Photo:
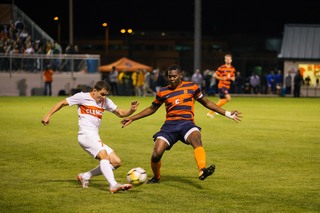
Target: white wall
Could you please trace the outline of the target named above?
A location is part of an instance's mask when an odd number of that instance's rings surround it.
[[[31,96],[31,90],[34,88],[43,88],[44,86],[41,72],[37,73],[15,72],[11,73],[5,72],[0,72],[0,96],[19,96],[20,92],[26,94],[26,96]],[[95,82],[101,79],[101,73],[94,73],[74,72],[72,75],[72,72],[55,72],[53,76],[52,91],[52,96],[58,96],[59,90],[65,90],[67,94],[71,94],[71,89],[75,88],[79,85],[87,85],[92,87]],[[20,91],[18,87],[18,82],[23,82],[20,86]]]

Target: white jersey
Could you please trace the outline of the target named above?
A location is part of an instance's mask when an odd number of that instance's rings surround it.
[[[99,126],[100,128],[102,116],[105,110],[108,111],[113,112],[117,107],[112,100],[107,98],[102,102],[98,104],[96,102],[92,97],[90,92],[85,92],[87,93],[80,92],[70,97],[66,98],[66,100],[70,106],[74,105],[78,105],[78,119],[79,131],[92,130],[99,131]]]

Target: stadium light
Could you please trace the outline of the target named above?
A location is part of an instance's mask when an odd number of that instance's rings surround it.
[[[57,32],[57,41],[60,46],[61,38],[61,25],[59,19],[59,18],[60,17],[56,16],[52,19],[57,22],[58,27]]]
[[[128,51],[128,57],[130,58],[132,54],[131,44],[129,43],[131,43],[129,37],[129,35],[133,35],[134,33],[132,29],[130,28],[126,29],[122,28],[120,31],[120,33],[124,35],[125,36],[126,44]]]
[[[134,33],[132,32],[134,31],[130,28],[128,29],[124,29],[124,28],[119,31],[123,34],[127,33],[130,34]]]
[[[105,22],[103,24],[102,22],[102,26],[105,28],[105,52],[107,55],[109,43],[109,29],[108,24],[109,23]]]

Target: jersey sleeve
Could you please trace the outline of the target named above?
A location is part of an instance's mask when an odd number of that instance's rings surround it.
[[[84,93],[80,92],[75,94],[74,95],[67,98],[66,99],[66,100],[70,106],[76,105],[80,105],[81,104],[81,100],[83,100],[83,94]]]
[[[107,98],[105,100],[105,110],[111,112],[112,112],[118,108],[117,106],[111,99]]]

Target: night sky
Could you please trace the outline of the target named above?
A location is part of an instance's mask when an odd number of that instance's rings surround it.
[[[74,38],[98,38],[104,36],[104,28],[100,25],[105,22],[109,23],[109,31],[111,36],[118,34],[121,28],[131,28],[135,31],[184,31],[193,32],[194,28],[194,0],[167,0],[155,1],[137,0],[133,1],[129,0],[124,1],[118,0],[73,0],[74,26]],[[228,1],[202,0],[202,34],[211,36],[218,35],[243,33],[248,34],[281,34],[285,24],[320,24],[319,7],[315,1],[305,0],[298,3],[294,3],[286,4],[282,1],[271,0],[267,1]],[[53,16],[59,16],[61,23],[62,35],[62,39],[68,40],[69,24],[69,0],[44,1],[32,0],[14,0],[15,4],[52,37],[56,39],[57,31],[57,23],[53,21]],[[12,3],[12,1],[6,0],[0,0],[0,3]]]

